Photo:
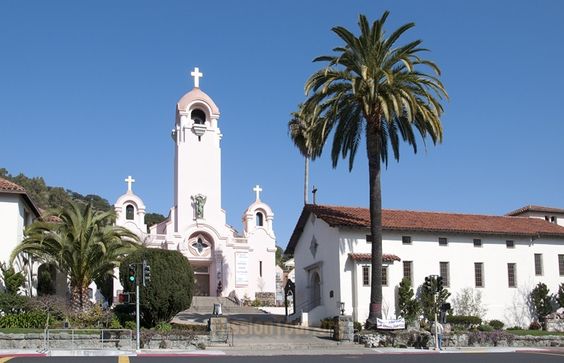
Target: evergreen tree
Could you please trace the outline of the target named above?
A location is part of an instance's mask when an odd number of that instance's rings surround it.
[[[404,277],[399,285],[398,294],[398,308],[401,317],[403,317],[406,321],[411,322],[415,321],[417,319],[420,309],[421,309],[419,301],[414,297],[414,292],[411,286],[411,282],[409,278]]]
[[[543,321],[546,316],[552,312],[552,297],[549,293],[548,287],[543,283],[539,283],[531,292],[531,298],[537,317],[539,321]]]

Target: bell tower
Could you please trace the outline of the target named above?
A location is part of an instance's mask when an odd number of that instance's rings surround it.
[[[194,88],[180,99],[177,104],[175,124],[171,135],[175,144],[174,187],[174,205],[172,213],[174,233],[182,233],[191,225],[195,223],[204,223],[214,225],[225,225],[225,215],[221,208],[221,156],[220,141],[222,137],[218,124],[220,113],[218,108],[210,97],[200,89],[200,79],[203,75],[197,66],[191,74],[194,78]]]

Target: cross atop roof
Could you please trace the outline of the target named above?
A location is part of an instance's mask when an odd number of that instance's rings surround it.
[[[253,189],[254,192],[255,190],[256,196],[256,201],[260,201],[260,192],[264,190],[257,184]]]
[[[134,179],[130,176],[128,176],[124,181],[128,183],[128,192],[131,192],[132,190],[132,183],[136,182],[135,181],[135,179]]]
[[[194,86],[195,88],[199,88],[199,79],[203,77],[203,72],[202,74],[197,66],[196,68],[195,66],[194,71],[191,72],[191,76],[195,77],[194,78]]]

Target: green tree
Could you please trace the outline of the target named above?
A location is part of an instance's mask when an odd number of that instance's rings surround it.
[[[113,269],[119,265],[124,256],[136,250],[138,240],[137,236],[125,228],[112,225],[113,212],[95,212],[90,204],[83,210],[75,203],[62,210],[51,211],[46,214],[60,218],[60,223],[36,221],[26,229],[26,237],[13,251],[11,255],[11,262],[20,252],[26,252],[33,255],[41,261],[56,263],[57,270],[68,276],[70,286],[72,308],[80,312],[88,306],[88,285],[95,280],[102,280],[105,276],[113,274]]]
[[[428,321],[434,321],[435,315],[439,313],[439,307],[444,303],[446,303],[451,294],[447,289],[441,288],[437,293],[437,282],[436,278],[432,278],[430,289],[427,285],[423,284],[419,287],[419,292],[418,294],[421,306],[421,308],[424,318]]]
[[[534,307],[539,321],[543,321],[546,316],[552,312],[552,297],[549,293],[549,290],[546,284],[542,283],[538,283],[536,287],[531,291],[531,299]]]
[[[400,313],[399,315],[409,322],[412,322],[416,320],[421,309],[419,301],[415,297],[414,292],[412,288],[410,279],[405,276],[399,284],[398,293],[398,309]]]
[[[4,286],[6,293],[14,295],[18,294],[19,290],[24,284],[25,280],[25,276],[20,272],[15,272],[15,269],[11,266],[7,266],[3,262],[0,266],[0,268],[2,275]]]
[[[147,226],[147,232],[149,232],[149,228],[154,225],[160,223],[165,220],[166,220],[166,217],[158,213],[147,213],[145,216],[145,223]]]
[[[556,296],[556,300],[559,306],[559,307],[564,308],[564,283],[559,284],[559,288]]]
[[[321,155],[323,145],[327,137],[327,133],[323,127],[323,119],[319,114],[319,108],[315,107],[311,110],[304,107],[302,103],[298,107],[298,111],[291,114],[291,119],[288,123],[288,132],[291,139],[305,160],[304,173],[304,204],[308,204],[309,170],[310,161]]]
[[[128,280],[128,264],[140,264],[145,259],[151,268],[151,278],[149,283],[140,287],[141,296],[142,324],[148,328],[154,327],[158,322],[167,322],[180,312],[190,307],[193,295],[194,275],[188,259],[178,251],[143,248],[127,256],[120,267],[120,280],[126,291],[135,291],[135,285]],[[141,268],[137,268],[137,281],[142,284],[142,273]]]
[[[349,159],[349,171],[353,166],[355,156],[363,136],[366,140],[369,174],[369,203],[372,239],[372,278],[368,324],[375,324],[375,319],[381,316],[382,292],[381,278],[382,254],[382,230],[381,163],[387,164],[390,149],[395,159],[399,161],[399,148],[400,140],[406,141],[417,152],[417,132],[424,140],[428,135],[434,144],[442,141],[442,128],[440,120],[443,110],[441,103],[448,95],[439,79],[440,71],[436,64],[420,56],[427,49],[421,48],[422,40],[415,40],[403,45],[397,44],[399,39],[414,23],[405,24],[387,36],[384,30],[384,25],[389,13],[385,12],[381,18],[371,24],[363,14],[359,16],[360,35],[356,36],[344,27],[333,27],[333,32],[345,43],[333,49],[337,54],[319,57],[313,60],[329,63],[307,79],[305,90],[308,97],[304,107],[309,110],[318,108],[324,132],[334,130],[331,157],[335,168],[340,156]],[[321,145],[325,142],[321,137],[316,144]]]

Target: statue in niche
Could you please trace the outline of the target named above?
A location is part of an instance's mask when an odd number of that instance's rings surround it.
[[[207,197],[201,194],[196,194],[198,195],[192,196],[192,198],[195,210],[195,215],[196,219],[203,219],[204,217],[204,207]]]

